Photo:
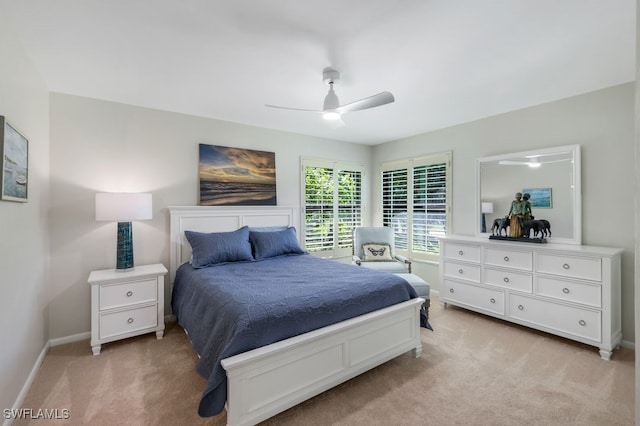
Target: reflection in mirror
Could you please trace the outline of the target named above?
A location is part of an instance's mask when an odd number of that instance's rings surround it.
[[[492,233],[494,219],[507,216],[516,193],[530,193],[532,214],[535,218],[548,220],[551,226],[551,235],[546,237],[549,243],[581,244],[581,198],[580,175],[580,145],[573,145],[481,158],[477,160],[477,198],[476,202],[477,214],[477,234],[485,236]],[[487,226],[481,226],[484,220]]]

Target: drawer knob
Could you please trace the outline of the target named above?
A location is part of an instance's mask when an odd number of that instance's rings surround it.
[[[129,319],[128,317],[127,323],[130,324],[134,322],[134,319],[130,317]]]
[[[566,263],[565,263],[561,266],[566,270],[570,269],[570,265]]]
[[[453,288],[451,288],[449,289],[450,293],[454,293],[455,292]]]
[[[127,297],[131,297],[133,294],[133,292],[132,291],[128,291],[126,294]]]
[[[524,310],[524,306],[522,305],[518,305],[518,309],[522,311]]]
[[[582,320],[580,320],[579,323],[581,326],[586,326],[586,321]]]
[[[464,273],[463,269],[459,269],[458,272],[459,274],[463,274]]]
[[[565,288],[562,289],[563,293],[568,294],[570,293],[570,290],[569,289],[565,287]]]
[[[461,250],[459,250],[458,254],[461,256],[465,253]]]
[[[504,256],[504,261],[507,262],[510,260],[508,256]]]
[[[492,304],[495,304],[496,302],[495,298],[491,298],[490,301]]]
[[[510,283],[508,282],[510,281],[508,277],[504,277],[503,281],[506,283]]]

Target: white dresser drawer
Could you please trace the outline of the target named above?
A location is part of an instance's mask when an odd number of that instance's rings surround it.
[[[484,252],[484,264],[523,270],[530,271],[532,270],[532,260],[533,256],[531,251],[513,251],[487,248]]]
[[[601,285],[575,282],[560,280],[548,277],[537,276],[536,294],[574,303],[582,304],[598,308],[602,307],[602,289]]]
[[[539,254],[537,258],[537,263],[536,272],[545,273],[569,277],[591,280],[600,282],[602,279],[602,262],[601,258],[580,257],[546,254]]]
[[[475,282],[480,282],[480,273],[481,269],[479,265],[467,264],[449,261],[446,261],[444,265],[444,275],[447,276],[470,281]]]
[[[444,257],[449,259],[453,259],[479,263],[481,258],[480,254],[481,250],[479,246],[467,245],[450,243],[446,243],[444,247]]]
[[[100,310],[102,310],[147,302],[152,302],[157,300],[157,281],[155,278],[144,280],[127,282],[119,284],[104,284],[100,285],[99,298],[100,296]]]
[[[157,305],[152,305],[145,307],[129,310],[115,312],[100,315],[99,334],[99,339],[105,339],[114,336],[149,328],[157,327]]]
[[[452,281],[444,280],[444,294],[441,294],[441,299],[446,302],[450,301],[454,303],[458,302],[463,305],[474,308],[494,313],[500,315],[504,315],[505,303],[505,295],[504,291],[490,289],[473,285]]]
[[[530,274],[523,273],[500,269],[485,268],[484,279],[484,283],[530,293],[532,292],[532,275]]]
[[[507,315],[512,318],[527,322],[535,326],[539,326],[556,331],[569,334],[580,338],[588,339],[598,344],[601,340],[601,312],[564,305],[546,301],[539,300],[524,296],[514,294],[510,294],[507,309]]]

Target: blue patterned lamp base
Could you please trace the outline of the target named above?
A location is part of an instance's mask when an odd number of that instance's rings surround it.
[[[119,271],[126,271],[134,268],[133,246],[132,237],[132,222],[118,222],[117,233],[117,264],[116,269]]]

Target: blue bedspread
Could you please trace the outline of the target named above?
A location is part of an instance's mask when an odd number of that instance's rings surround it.
[[[404,279],[392,274],[322,259],[309,255],[294,255],[249,262],[235,262],[196,270],[189,264],[184,264],[177,270],[172,299],[172,309],[180,324],[187,332],[195,350],[200,357],[195,370],[208,380],[197,412],[202,416],[211,416],[222,412],[227,397],[226,374],[220,363],[222,359],[373,311],[417,297],[414,289]],[[430,328],[424,309],[421,313],[421,326]]]

